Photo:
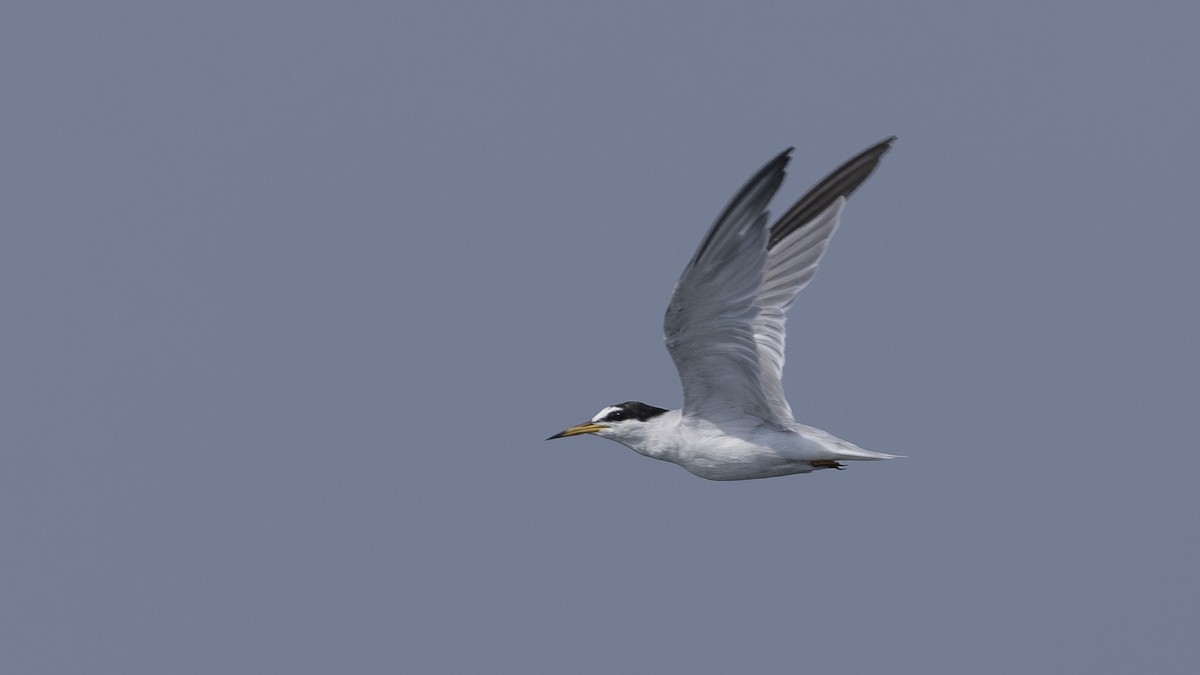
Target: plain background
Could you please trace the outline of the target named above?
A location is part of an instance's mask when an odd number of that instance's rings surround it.
[[[768,3],[8,2],[0,17],[0,443],[0,669],[7,673],[626,672],[1192,673],[1200,662],[1198,508],[1200,377],[1198,3],[848,2]],[[819,276],[792,310],[786,383],[797,417],[864,446],[908,459],[757,482],[713,484],[600,439],[541,440],[619,400],[678,406],[679,382],[661,342],[661,316],[675,278],[727,198],[764,162],[789,144],[798,148],[775,212],[844,159],[891,133],[900,141],[849,206]]]

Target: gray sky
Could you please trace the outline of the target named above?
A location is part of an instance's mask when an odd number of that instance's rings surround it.
[[[414,3],[7,3],[1,17],[0,436],[0,669],[4,672],[765,672],[1196,672],[1200,610],[1196,418],[1200,403],[1198,51],[1199,4],[1179,3],[857,3],[833,2],[614,4]],[[681,392],[659,330],[672,283],[722,205],[753,171],[785,146],[798,148],[776,211],[841,161],[891,133],[900,139],[873,178],[853,197],[819,275],[792,310],[786,385],[797,417],[865,447],[908,459],[764,481],[715,484],[600,439],[541,440],[619,400],[677,407]]]

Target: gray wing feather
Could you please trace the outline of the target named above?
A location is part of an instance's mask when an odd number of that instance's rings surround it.
[[[767,206],[781,184],[789,158],[790,148],[765,165],[737,194],[713,224],[676,285],[663,322],[666,345],[678,369],[684,389],[683,413],[712,419],[727,414],[747,413],[769,419],[769,405],[759,381],[761,368],[757,342],[752,327],[759,311],[755,302],[767,256]]]
[[[780,242],[769,251],[764,278],[754,302],[759,310],[752,327],[760,359],[760,384],[773,415],[777,420],[791,421],[793,417],[782,387],[782,374],[785,361],[786,314],[797,296],[816,274],[818,265],[838,224],[840,215],[846,200],[840,196],[836,201],[803,228]]]
[[[782,182],[791,149],[785,151],[768,163],[738,192],[712,226],[677,283],[663,323],[666,342],[685,388],[683,413],[717,420],[726,415],[748,414],[782,429],[794,421],[780,381],[784,363],[786,314],[798,293],[810,282],[838,224],[847,197],[869,177],[894,140],[893,136],[856,155],[812,188],[768,230],[767,206]]]

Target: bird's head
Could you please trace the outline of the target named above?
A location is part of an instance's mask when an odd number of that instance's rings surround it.
[[[619,441],[638,437],[649,421],[669,411],[637,401],[630,401],[605,407],[588,421],[571,427],[546,439],[549,440],[584,434],[592,434]]]

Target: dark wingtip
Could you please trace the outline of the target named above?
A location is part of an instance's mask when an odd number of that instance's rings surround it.
[[[772,227],[768,246],[772,247],[822,213],[839,197],[847,198],[865,182],[878,165],[880,160],[891,148],[897,137],[893,135],[864,150],[842,164],[813,187],[790,208]]]
[[[746,187],[763,180],[770,175],[782,171],[791,160],[791,153],[794,151],[794,147],[788,147],[779,153],[767,163],[761,167],[759,171],[747,182]]]
[[[786,167],[791,159],[790,154],[795,147],[788,147],[760,168],[740,189],[728,203],[709,230],[693,256],[689,265],[693,264],[700,259],[708,248],[721,224],[736,210],[748,202],[766,195],[763,206],[772,198],[783,181]]]

